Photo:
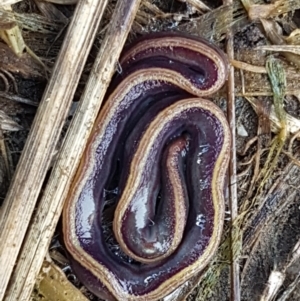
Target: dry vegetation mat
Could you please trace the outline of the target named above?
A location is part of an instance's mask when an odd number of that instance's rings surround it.
[[[65,200],[112,77],[122,71],[118,60],[123,49],[138,37],[150,33],[176,31],[205,38],[226,52],[230,67],[225,87],[209,98],[227,114],[232,138],[226,193],[225,225],[219,249],[205,270],[190,279],[164,300],[188,301],[220,300],[245,301],[300,300],[300,213],[300,19],[300,0],[294,0],[164,0],[79,0],[1,0],[0,5],[0,242],[0,301],[31,300],[99,300],[81,283],[73,272],[61,238],[61,216]]]

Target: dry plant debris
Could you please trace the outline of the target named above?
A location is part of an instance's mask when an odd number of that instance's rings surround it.
[[[228,270],[233,259],[238,259],[241,275],[241,300],[300,300],[299,281],[300,277],[298,236],[300,232],[300,221],[295,208],[299,208],[300,132],[300,58],[300,2],[296,0],[283,0],[265,1],[235,0],[219,6],[213,1],[190,0],[180,1],[142,0],[128,39],[130,42],[137,35],[152,31],[177,30],[203,36],[223,47],[229,29],[234,36],[234,55],[231,59],[231,65],[235,67],[234,78],[235,84],[233,93],[236,98],[237,127],[241,127],[237,134],[237,177],[239,214],[231,227],[229,221],[224,231],[223,242],[215,259],[199,279],[194,279],[188,285],[190,289],[201,280],[187,300],[229,300]],[[67,28],[71,20],[74,7],[64,5],[75,4],[77,0],[57,0],[45,1],[25,0],[21,1],[3,0],[0,9],[0,49],[2,58],[0,62],[0,103],[15,103],[13,109],[5,105],[0,107],[0,186],[6,187],[16,163],[11,159],[16,148],[19,153],[25,139],[23,128],[28,128],[31,122],[26,115],[31,114],[41,97],[31,91],[43,89],[57,56]],[[117,1],[110,1],[93,49],[85,69],[75,98],[79,98],[90,71],[95,52],[100,46]],[[51,292],[52,281],[62,276],[56,266],[48,260],[46,269],[56,276],[49,278],[50,272],[45,273],[45,265],[41,271],[38,286],[41,292]],[[62,284],[67,283],[65,279],[55,284],[59,295],[67,290]],[[225,108],[223,90],[214,100]],[[182,300],[187,295],[176,292],[171,298]],[[24,115],[17,123],[14,119],[20,112]],[[70,293],[78,294],[78,290],[71,286]],[[262,283],[257,287],[253,286],[253,281]],[[97,300],[89,295],[85,295],[91,300]],[[295,231],[289,230],[289,222]],[[59,259],[55,255],[54,260],[57,264]],[[23,132],[21,139],[16,135]],[[9,134],[3,131],[17,131]],[[23,143],[15,143],[19,138]]]
[[[37,281],[36,286],[33,292],[32,301],[37,301],[41,300],[54,301],[60,300],[61,301],[89,301],[80,291],[75,289],[60,268],[55,265],[49,257],[44,262],[41,271],[39,279]]]
[[[24,51],[26,47],[21,31],[18,25],[14,22],[13,21],[15,20],[11,20],[5,25],[9,28],[5,29],[1,29],[0,27],[0,37],[14,52],[17,56],[21,56]],[[7,5],[2,7],[5,14],[5,11],[9,12],[12,10],[11,6]]]

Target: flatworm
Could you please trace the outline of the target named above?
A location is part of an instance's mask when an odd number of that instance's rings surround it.
[[[224,204],[223,188],[229,158],[230,130],[223,112],[212,102],[203,98],[212,94],[222,87],[227,77],[227,60],[223,52],[210,43],[199,38],[178,33],[161,33],[143,37],[125,51],[120,61],[122,73],[115,76],[108,91],[108,97],[97,119],[77,173],[68,195],[63,215],[64,242],[71,257],[73,269],[85,286],[98,296],[113,300],[157,300],[167,295],[204,268],[212,258],[219,244],[223,226]]]

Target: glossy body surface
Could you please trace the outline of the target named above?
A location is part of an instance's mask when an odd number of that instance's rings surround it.
[[[63,228],[65,245],[72,258],[74,271],[85,285],[98,296],[114,300],[158,300],[171,292],[205,267],[218,247],[223,227],[224,201],[223,192],[225,175],[229,158],[230,137],[228,124],[222,111],[210,101],[202,98],[215,92],[224,84],[227,74],[227,62],[223,53],[205,40],[180,34],[164,33],[144,37],[127,49],[120,61],[122,72],[113,79],[106,102],[99,115],[67,199],[63,215]]]

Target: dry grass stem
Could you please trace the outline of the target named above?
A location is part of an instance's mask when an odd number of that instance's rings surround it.
[[[265,19],[274,17],[296,10],[300,8],[300,4],[299,1],[295,0],[277,0],[270,4],[255,4],[253,0],[242,0],[242,2],[244,6],[248,13],[249,19],[252,20]]]
[[[14,102],[16,102],[25,104],[36,107],[38,106],[38,103],[29,99],[21,97],[17,95],[9,93],[3,92],[0,91],[0,98]]]
[[[265,67],[252,65],[247,63],[235,60],[231,60],[230,63],[236,68],[251,72],[266,74],[267,72],[266,68]]]
[[[261,22],[263,26],[267,36],[273,44],[278,45],[283,45],[287,44],[287,43],[283,36],[282,36],[280,31],[276,22],[272,20],[260,19]],[[288,61],[299,67],[300,67],[299,55],[286,51],[287,52],[283,52],[283,54]]]
[[[43,1],[47,2],[63,5],[70,5],[78,3],[79,0],[45,0]]]
[[[0,156],[2,160],[1,161],[1,170],[0,183],[2,186],[3,175],[6,174],[9,181],[10,179],[11,181],[12,174],[10,162],[9,157],[9,155],[7,151],[7,147],[5,142],[3,134],[3,131],[0,127]]]
[[[1,218],[0,263],[1,267],[0,274],[1,281],[0,286],[0,300],[3,300],[5,292],[27,229],[38,197],[50,163],[51,159],[53,153],[70,106],[86,59],[99,23],[102,15],[103,5],[98,1],[94,0],[94,4],[90,1],[81,1],[76,8],[73,18],[56,64],[40,105],[33,124],[8,193],[4,203],[1,209]],[[17,280],[23,281],[25,279],[21,277]],[[77,73],[72,71],[77,69]],[[17,297],[12,300],[18,300]]]
[[[295,278],[285,289],[281,295],[281,296],[277,298],[277,301],[287,301],[291,300],[291,296],[295,289],[299,286],[300,278],[300,274],[298,274]]]
[[[12,5],[21,1],[23,0],[1,0],[1,5],[0,6],[3,6]]]
[[[38,0],[34,0],[34,2],[37,7],[44,17],[45,16],[49,21],[58,22],[59,22],[67,24],[68,22],[68,18],[53,4],[52,3]]]
[[[267,285],[261,297],[260,296],[260,301],[272,301],[276,295],[276,294],[283,283],[285,278],[284,276],[285,275],[280,272],[275,270],[273,270],[270,275],[268,281]]]
[[[275,95],[271,92],[253,91],[249,92],[244,92],[236,93],[236,96],[250,97],[261,96],[273,96]],[[300,96],[300,89],[298,90],[286,90],[285,96],[286,95],[293,95],[297,97],[297,99],[299,94]]]
[[[183,0],[185,1],[180,0],[183,2],[187,2],[188,3],[197,10],[204,12],[212,11],[211,10],[209,6],[208,6],[200,0]]]
[[[239,254],[234,251],[240,240],[238,228],[235,227],[237,221],[238,213],[237,188],[237,181],[236,172],[237,168],[236,147],[236,137],[235,92],[235,86],[234,67],[231,65],[229,69],[228,83],[227,88],[228,89],[227,96],[227,112],[228,120],[231,131],[231,136],[232,138],[230,154],[229,171],[229,202],[230,206],[231,218],[232,225],[230,237],[231,237],[230,243],[231,257],[231,301],[239,301],[241,297],[240,286],[240,277]],[[233,33],[229,26],[226,34],[227,42],[226,50],[229,60],[234,60],[233,37]],[[233,0],[225,0],[223,4],[231,5],[233,4]]]
[[[4,112],[1,109],[0,111],[0,129],[4,131],[18,131],[22,129],[23,128],[19,125],[10,117]]]
[[[266,287],[259,301],[270,301],[274,299],[282,285],[286,276],[287,270],[295,264],[299,260],[300,256],[300,242],[298,240],[283,267],[280,271],[278,270],[273,270],[270,274],[268,282]],[[299,283],[300,272],[299,271],[295,278],[287,288],[283,292],[277,300],[280,301],[284,301],[288,300],[288,299],[298,283]]]
[[[300,277],[300,272],[298,272],[294,280],[290,283],[288,287],[286,287],[284,291],[281,294],[277,301],[286,301],[290,300],[291,295],[294,290],[296,289],[297,285],[299,285]],[[286,265],[283,270],[283,272],[287,272],[285,271],[294,265],[294,264],[297,265],[297,261],[299,260],[300,256],[300,241],[298,241],[295,246],[291,253],[292,254],[288,257],[291,259],[287,261]]]
[[[21,31],[18,25],[14,25],[13,27],[5,30],[0,29],[0,36],[3,41],[12,49],[17,56],[21,56],[23,53],[26,47]],[[10,4],[2,7],[2,9],[9,12],[12,11]]]
[[[0,6],[0,11],[1,27],[5,26],[11,29],[16,23],[24,29],[34,32],[38,32],[46,34],[51,34],[54,32],[59,32],[64,25],[64,24],[56,20],[56,23],[52,22],[45,17],[41,15],[35,14],[22,14],[10,11],[4,10],[4,8]]]
[[[298,55],[300,55],[300,46],[298,45],[269,45],[265,46],[259,46],[255,48],[258,50],[270,51],[277,52],[287,52],[292,53]]]

